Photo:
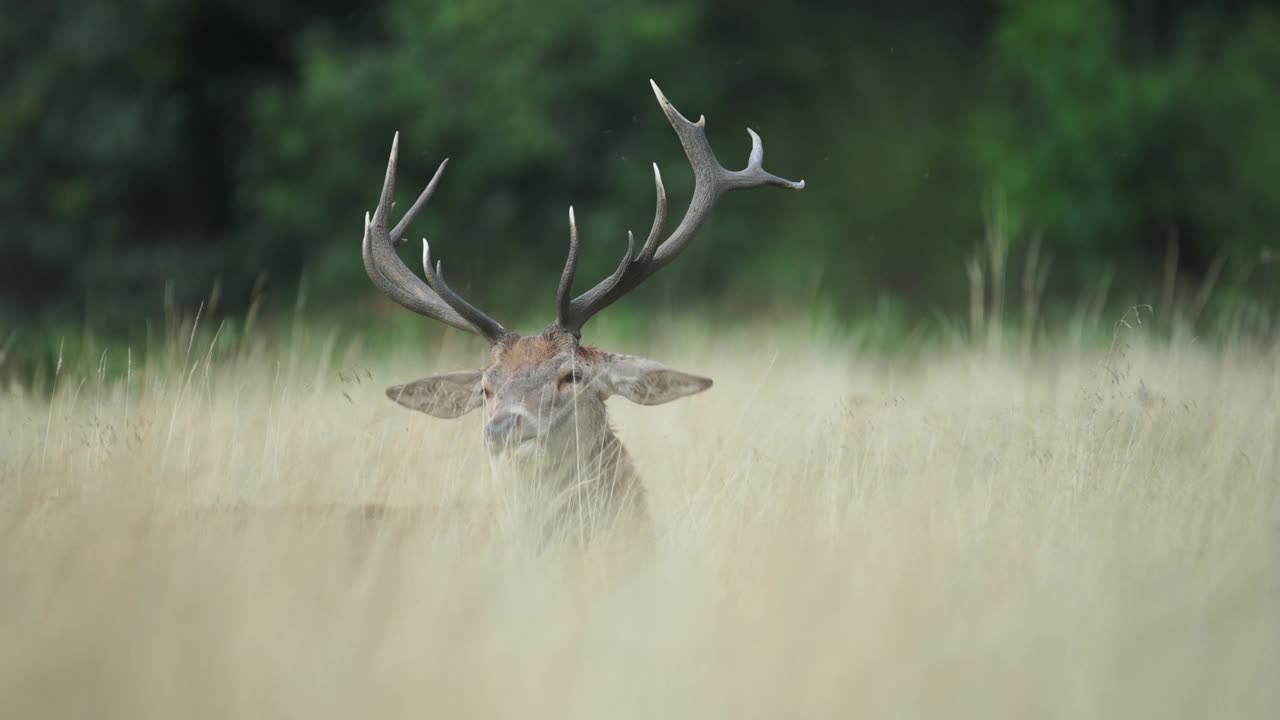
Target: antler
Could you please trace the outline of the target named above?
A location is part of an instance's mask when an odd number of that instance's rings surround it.
[[[426,284],[401,261],[394,248],[404,242],[404,235],[410,223],[425,206],[436,188],[448,161],[443,161],[422,193],[394,229],[388,231],[397,166],[399,135],[398,131],[394,137],[380,199],[371,219],[366,212],[362,251],[365,268],[372,282],[395,302],[414,312],[495,342],[510,334],[501,324],[460,297],[445,284],[439,264],[432,271],[427,240],[423,239],[423,256]]]
[[[706,220],[722,195],[729,191],[771,185],[797,190],[805,188],[804,180],[794,182],[774,175],[763,169],[763,149],[760,137],[751,129],[752,148],[746,169],[731,172],[719,164],[705,135],[705,117],[701,115],[696,123],[689,121],[672,105],[652,79],[653,90],[664,112],[679,138],[695,175],[695,186],[689,207],[680,223],[666,240],[658,244],[666,219],[666,196],[658,167],[654,165],[657,205],[653,227],[637,257],[634,236],[628,231],[628,247],[618,268],[607,278],[588,291],[570,301],[569,296],[578,260],[579,244],[572,209],[570,213],[571,236],[570,253],[563,272],[557,298],[558,325],[579,337],[583,326],[589,319],[622,297],[672,261],[681,253]]]

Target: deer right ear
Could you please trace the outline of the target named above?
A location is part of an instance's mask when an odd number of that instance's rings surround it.
[[[477,370],[448,373],[424,378],[401,385],[389,387],[386,392],[387,396],[402,406],[444,419],[457,418],[480,406],[483,402],[480,386],[482,372]]]
[[[711,379],[670,369],[655,361],[627,355],[614,354],[608,365],[608,389],[611,394],[619,395],[641,405],[658,405],[701,392],[712,386]]]

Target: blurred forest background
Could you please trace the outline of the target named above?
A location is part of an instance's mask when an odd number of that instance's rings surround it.
[[[692,180],[687,164],[647,85],[652,76],[685,115],[707,114],[711,142],[727,167],[745,164],[748,126],[762,133],[770,170],[809,183],[800,194],[768,189],[729,195],[690,252],[644,288],[623,313],[676,303],[734,315],[820,311],[840,324],[875,318],[909,327],[972,317],[975,291],[983,303],[1036,304],[1045,316],[1075,312],[1082,303],[1167,305],[1212,296],[1254,318],[1272,318],[1280,299],[1280,7],[1246,0],[1092,0],[749,3],[639,0],[510,2],[414,0],[86,0],[42,3],[8,0],[0,17],[0,158],[0,343],[21,351],[70,328],[127,338],[175,307],[225,317],[286,311],[304,297],[308,313],[361,324],[406,314],[381,300],[363,273],[358,250],[363,213],[375,203],[393,131],[403,133],[398,203],[405,208],[445,156],[453,158],[440,191],[411,232],[431,238],[453,281],[478,304],[532,332],[553,317],[553,291],[567,246],[566,207],[575,204],[584,239],[582,288],[612,270],[625,245],[625,231],[646,232],[654,211],[650,162],[659,163],[671,193],[673,222],[682,213]],[[410,243],[403,257],[415,268],[418,245]]]

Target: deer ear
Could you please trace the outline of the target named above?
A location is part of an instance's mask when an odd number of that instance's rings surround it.
[[[388,397],[404,407],[422,412],[439,418],[450,419],[459,417],[480,406],[483,402],[480,387],[482,372],[477,370],[448,373],[424,378],[400,385],[389,387],[386,392]]]
[[[706,390],[713,384],[711,379],[673,370],[653,360],[625,355],[614,355],[609,363],[607,373],[609,393],[619,395],[640,405],[659,405]]]

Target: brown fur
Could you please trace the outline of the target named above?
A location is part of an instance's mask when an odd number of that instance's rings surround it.
[[[580,346],[577,347],[576,354],[580,362],[589,364],[604,361],[610,356],[610,353],[591,346]]]
[[[493,364],[507,370],[512,370],[545,364],[563,353],[575,352],[581,362],[590,362],[602,359],[608,354],[593,347],[577,345],[577,339],[567,332],[549,329],[541,334],[528,336],[512,336],[494,345],[492,350]]]

